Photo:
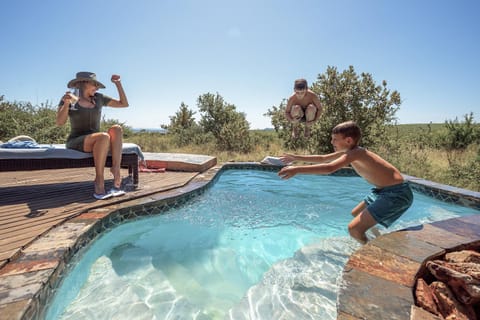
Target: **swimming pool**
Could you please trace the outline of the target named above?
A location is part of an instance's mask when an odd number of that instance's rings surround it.
[[[359,177],[317,176],[300,176],[288,181],[281,181],[274,172],[242,170],[227,170],[220,175],[218,182],[203,195],[166,214],[132,221],[113,229],[98,239],[81,256],[81,260],[72,262],[75,266],[65,278],[47,315],[47,319],[58,319],[62,313],[64,319],[111,318],[118,313],[127,318],[218,319],[226,318],[239,319],[257,318],[271,319],[280,317],[297,319],[310,318],[336,319],[335,305],[338,279],[348,257],[359,245],[349,238],[346,226],[351,219],[350,211],[368,191],[370,186]],[[447,204],[416,193],[414,205],[394,226],[392,230],[472,213],[468,209]]]

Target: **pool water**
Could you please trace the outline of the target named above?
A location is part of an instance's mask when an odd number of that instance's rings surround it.
[[[348,236],[347,225],[351,218],[350,212],[370,190],[371,186],[359,177],[317,176],[298,176],[287,181],[282,180],[273,172],[250,170],[226,170],[207,192],[179,208],[173,209],[161,215],[131,221],[109,231],[99,238],[72,263],[72,268],[63,281],[47,313],[47,319],[299,319],[335,319],[338,285],[344,265],[350,254],[360,246]],[[379,228],[382,233],[411,226],[471,214],[473,209],[453,205],[416,193],[413,206],[389,229]]]

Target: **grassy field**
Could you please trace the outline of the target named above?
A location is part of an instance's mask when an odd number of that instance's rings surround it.
[[[479,144],[473,144],[463,150],[447,150],[429,145],[429,139],[438,135],[445,131],[444,124],[406,124],[389,127],[387,140],[391,142],[372,151],[376,152],[399,168],[403,173],[437,182],[455,186],[480,192],[480,169]],[[212,142],[200,145],[189,145],[182,147],[175,146],[170,135],[151,132],[141,132],[133,134],[126,141],[135,143],[141,146],[142,150],[146,152],[162,152],[200,154],[215,156],[219,163],[251,161],[261,161],[266,155],[279,156],[286,152],[309,153],[305,150],[290,150],[283,148],[282,142],[273,130],[252,130],[251,135],[255,142],[253,151],[246,153],[219,151]]]

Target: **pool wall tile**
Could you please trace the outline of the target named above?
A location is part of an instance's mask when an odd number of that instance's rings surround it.
[[[442,201],[456,204],[472,208],[476,210],[480,210],[480,192],[473,191],[455,187],[442,184],[418,178],[412,176],[404,175],[405,179],[409,181],[412,187],[415,191],[419,192]]]

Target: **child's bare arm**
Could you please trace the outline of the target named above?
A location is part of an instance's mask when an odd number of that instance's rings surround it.
[[[285,115],[288,121],[292,121],[294,119],[291,116],[291,109],[293,105],[293,101],[292,97],[290,97],[287,102],[287,103],[285,111]]]
[[[278,174],[282,179],[288,179],[298,174],[329,174],[334,172],[338,170],[343,167],[347,166],[351,162],[351,158],[345,153],[343,153],[333,161],[328,163],[322,163],[313,165],[295,166],[288,166],[281,169]]]
[[[286,153],[281,157],[280,158],[281,161],[285,163],[289,163],[295,161],[300,161],[309,162],[320,163],[329,162],[334,160],[341,156],[345,152],[338,151],[340,152],[336,152],[324,155],[299,155]]]
[[[320,101],[317,95],[315,93],[313,100],[314,105],[317,107],[317,110],[314,121],[318,120],[318,119],[321,115],[323,112],[323,106],[322,106]]]

